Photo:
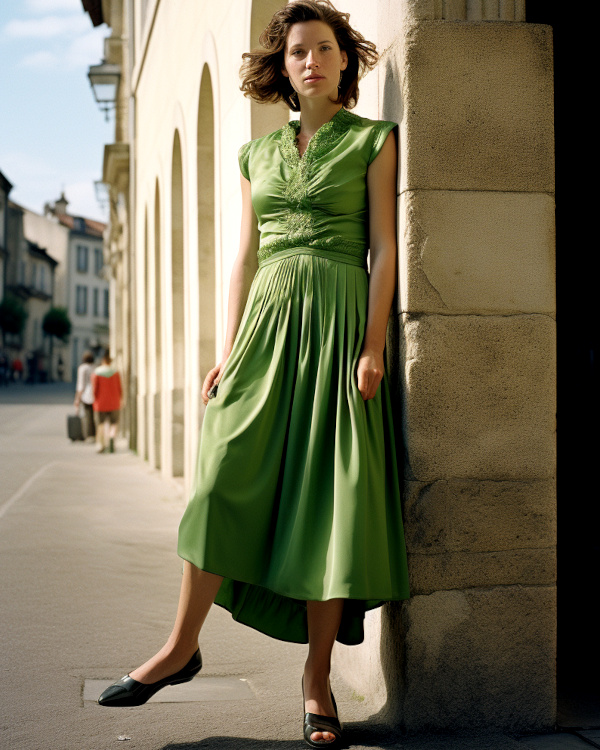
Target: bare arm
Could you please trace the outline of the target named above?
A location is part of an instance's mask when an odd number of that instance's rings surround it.
[[[208,392],[212,385],[220,381],[227,360],[231,351],[244,311],[250,288],[258,267],[257,251],[259,244],[259,235],[257,218],[251,200],[251,183],[244,176],[240,175],[242,198],[242,214],[239,251],[232,269],[229,292],[228,305],[228,319],[225,343],[220,363],[210,370],[204,381],[202,391],[203,403],[208,404]]]
[[[84,389],[83,377],[80,369],[81,365],[78,368],[77,374],[76,391],[74,401],[74,405],[76,409],[78,409],[81,401],[81,397]]]
[[[368,168],[367,179],[369,210],[370,269],[367,321],[363,345],[357,368],[357,379],[358,387],[364,400],[374,397],[384,373],[384,360],[383,355],[387,325],[396,283],[396,259],[397,253],[396,224],[397,148],[393,130],[387,137],[382,149]]]

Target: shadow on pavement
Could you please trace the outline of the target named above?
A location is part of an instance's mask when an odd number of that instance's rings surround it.
[[[194,743],[171,743],[164,746],[163,750],[242,750],[294,750],[300,750],[307,747],[299,730],[299,736],[298,740],[255,739],[244,737],[209,737]],[[362,748],[378,748],[391,746],[399,739],[388,726],[382,725],[344,723],[344,730],[345,746],[358,746]]]

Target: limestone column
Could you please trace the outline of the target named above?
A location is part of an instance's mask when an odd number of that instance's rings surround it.
[[[369,616],[367,642],[356,650],[338,647],[335,662],[359,693],[374,696],[383,717],[410,731],[468,728],[549,729],[555,721],[555,350],[552,39],[550,27],[524,23],[523,3],[420,0],[380,1],[380,117],[400,122],[399,233],[399,293],[388,340],[388,362],[397,402],[396,425],[404,483],[404,514],[412,591],[411,600]]]

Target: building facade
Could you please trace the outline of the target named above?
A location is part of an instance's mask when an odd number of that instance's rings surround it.
[[[381,52],[380,65],[363,80],[356,114],[399,122],[398,237],[398,292],[390,319],[387,352],[403,471],[404,511],[413,598],[369,613],[365,643],[356,648],[336,647],[336,666],[382,717],[410,731],[487,727],[538,730],[552,727],[556,718],[556,602],[554,206],[552,28],[526,22],[524,0],[442,2],[438,0],[341,0],[335,4]],[[203,412],[200,390],[205,373],[219,361],[225,332],[228,280],[238,244],[240,204],[237,152],[241,144],[277,128],[291,116],[283,107],[253,104],[239,93],[240,54],[259,43],[257,38],[281,0],[226,0],[218,5],[194,0],[82,0],[93,23],[109,25],[104,58],[122,69],[115,113],[115,142],[105,147],[103,180],[110,186],[111,216],[105,242],[112,275],[111,340],[127,378],[130,443],[153,467],[190,485]]]
[[[66,308],[72,327],[68,342],[58,346],[55,358],[62,360],[63,378],[68,381],[75,381],[77,368],[85,351],[90,349],[98,356],[109,344],[108,326],[109,314],[109,283],[105,267],[103,235],[105,224],[83,217],[70,215],[67,211],[68,202],[63,194],[56,202],[45,204],[43,216],[27,209],[24,214],[24,230],[27,237],[47,247],[54,258],[58,261],[54,305]]]
[[[44,333],[43,326],[44,317],[53,305],[57,261],[49,255],[47,248],[41,246],[26,237],[24,229],[24,215],[27,210],[9,199],[7,206],[7,250],[5,276],[5,291],[20,301],[27,313],[24,329],[20,334],[5,334],[5,345],[12,359],[16,357],[27,363],[27,375],[30,382],[45,382],[53,378],[52,343]]]

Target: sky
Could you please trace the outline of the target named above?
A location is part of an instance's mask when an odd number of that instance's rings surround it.
[[[102,179],[103,145],[114,142],[114,113],[107,123],[94,98],[87,75],[89,66],[101,63],[103,55],[103,39],[112,33],[106,23],[94,28],[80,0],[0,0],[0,170],[13,185],[8,198],[42,215],[44,203],[56,201],[63,190],[68,201],[67,213],[107,222],[108,210],[97,201],[94,181]]]

